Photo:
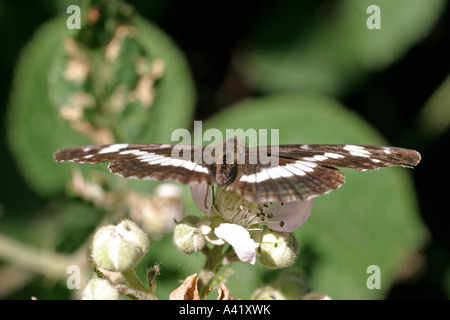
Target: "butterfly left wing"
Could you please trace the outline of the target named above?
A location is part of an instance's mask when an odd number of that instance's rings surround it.
[[[413,150],[392,147],[361,145],[283,145],[277,147],[278,165],[270,167],[259,164],[247,165],[240,170],[240,174],[230,188],[234,189],[247,200],[261,202],[304,200],[327,193],[340,187],[344,182],[344,176],[342,172],[334,167],[350,168],[360,170],[377,169],[392,166],[400,166],[411,168],[418,164],[420,160],[420,154]],[[274,149],[267,147],[267,156],[273,155]],[[248,149],[250,153],[258,153],[258,147]],[[259,154],[256,158],[260,159]]]
[[[402,166],[408,168],[412,168],[420,162],[421,156],[417,151],[403,148],[382,146],[364,145],[284,145],[279,147],[279,156],[284,158],[305,160],[313,162],[323,166],[339,167],[344,168],[350,168],[363,171],[370,169],[376,169],[394,166]]]
[[[327,193],[340,187],[344,182],[344,177],[343,173],[335,168],[317,165],[313,162],[280,158],[278,166],[272,167],[256,165],[246,165],[240,172],[234,183],[228,187],[233,189],[245,199],[251,202],[285,202],[299,200],[305,200],[323,194]]]
[[[179,149],[192,151],[189,157],[183,157],[183,151],[175,153],[180,156],[174,156],[173,150],[175,146],[168,144],[113,144],[111,145],[98,145],[63,149],[56,152],[54,158],[57,162],[67,161],[85,163],[98,163],[107,161],[111,161],[108,168],[114,173],[128,178],[167,180],[177,181],[186,184],[192,182],[204,182],[211,183],[209,171],[207,165],[202,162],[198,163],[194,161],[194,146],[183,146]]]

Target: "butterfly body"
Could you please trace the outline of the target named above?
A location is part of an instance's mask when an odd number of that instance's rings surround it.
[[[185,146],[166,144],[120,144],[89,146],[63,149],[54,154],[55,161],[66,161],[95,163],[110,161],[109,170],[126,178],[173,180],[186,184],[206,182],[206,184],[224,186],[234,190],[245,199],[252,202],[282,202],[308,199],[338,189],[344,182],[344,174],[334,167],[350,168],[360,170],[377,169],[392,166],[400,166],[411,168],[419,163],[420,155],[417,151],[393,147],[361,145],[286,145],[249,148],[235,139],[228,139],[218,147]],[[234,142],[230,148],[229,140]]]
[[[210,181],[210,184],[216,184],[219,186],[226,186],[230,184],[235,180],[238,173],[238,163],[245,163],[245,156],[248,152],[248,148],[241,141],[234,138],[229,138],[224,140],[222,144],[219,144],[211,150],[211,157],[214,161],[210,164],[204,163],[208,169],[212,178],[214,177],[215,181]]]
[[[210,166],[210,172],[215,176],[216,184],[220,186],[224,186],[228,185],[234,181],[236,177],[237,173],[237,165],[235,164],[214,164]]]

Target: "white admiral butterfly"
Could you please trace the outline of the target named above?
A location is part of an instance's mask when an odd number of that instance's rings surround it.
[[[421,158],[417,151],[394,147],[362,145],[282,145],[274,147],[268,146],[266,151],[269,156],[276,149],[278,165],[263,164],[259,161],[252,163],[247,160],[260,152],[258,147],[246,148],[241,156],[235,149],[230,161],[225,161],[226,155],[225,145],[222,153],[213,153],[215,161],[209,164],[194,157],[197,151],[204,152],[207,147],[193,146],[181,146],[182,153],[172,152],[181,145],[163,144],[110,144],[62,149],[54,154],[55,161],[66,161],[95,163],[110,161],[109,171],[127,178],[171,180],[187,184],[198,182],[205,182],[211,185],[225,186],[234,190],[246,200],[252,202],[282,202],[308,199],[335,190],[344,183],[344,174],[334,167],[350,168],[360,170],[376,169],[393,166],[400,166],[411,168],[417,165]],[[245,161],[238,161],[240,157],[244,157]]]

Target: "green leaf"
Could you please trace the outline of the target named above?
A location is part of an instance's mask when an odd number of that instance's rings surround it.
[[[376,1],[366,0],[347,0],[335,2],[322,2],[321,6],[306,2],[272,3],[271,7],[266,8],[268,13],[260,27],[253,32],[253,40],[243,52],[238,69],[242,70],[249,83],[261,90],[267,91],[305,89],[309,89],[336,94],[341,93],[362,79],[368,72],[384,68],[403,55],[429,32],[443,11],[446,1],[442,0],[423,1],[419,0],[380,0]],[[365,25],[372,14],[366,12],[370,5],[377,5],[380,9],[381,29],[370,29]]]
[[[382,298],[397,275],[401,273],[409,256],[424,244],[427,234],[427,230],[420,220],[413,186],[409,170],[402,168],[388,168],[383,170],[362,172],[345,169],[346,182],[340,189],[315,199],[311,217],[307,223],[295,231],[300,247],[299,259],[294,267],[303,269],[307,275],[307,280],[314,290],[329,295],[335,299],[371,299]],[[246,101],[235,105],[206,122],[203,129],[216,128],[225,131],[225,129],[279,129],[280,144],[320,143],[325,144],[371,144],[384,145],[388,144],[374,129],[354,113],[347,110],[335,100],[319,95],[303,93],[276,95],[270,97]],[[257,266],[258,277],[253,266],[237,263],[239,272],[230,278],[227,286],[235,297],[247,297],[258,283],[257,279],[272,279],[276,273]],[[381,290],[369,290],[366,286],[366,280],[370,275],[366,271],[369,265],[378,265],[381,270]],[[241,286],[242,278],[249,279],[249,285]]]
[[[450,126],[450,74],[432,95],[425,104],[418,115],[415,123],[417,131],[424,135],[430,141],[443,134]]]
[[[134,21],[136,28],[141,31],[138,36],[138,41],[155,56],[165,60],[165,75],[160,81],[157,89],[158,91],[155,102],[159,112],[154,113],[150,123],[146,125],[149,134],[138,139],[138,142],[147,143],[170,143],[173,130],[180,128],[191,128],[194,109],[195,90],[190,73],[189,68],[181,52],[176,48],[171,39],[155,26],[138,17]],[[149,136],[153,140],[147,140]]]
[[[9,106],[8,125],[8,136],[9,144],[16,158],[19,168],[32,188],[41,195],[51,195],[63,189],[74,165],[55,163],[53,159],[53,153],[60,148],[90,144],[94,142],[83,134],[72,129],[67,121],[60,117],[60,107],[76,94],[84,90],[84,86],[68,81],[63,82],[62,69],[65,54],[63,42],[75,34],[66,28],[65,19],[58,18],[44,25],[39,29],[22,54],[16,72]],[[149,143],[168,142],[172,131],[177,128],[190,126],[193,109],[194,90],[190,74],[184,58],[169,38],[156,27],[135,15],[133,22],[136,32],[136,43],[126,43],[122,49],[136,58],[138,51],[147,57],[158,58],[164,60],[164,74],[155,85],[155,100],[147,110],[132,103],[121,118],[114,118],[117,124],[118,130],[124,132],[123,139],[130,143]],[[124,84],[129,85],[134,78],[124,66],[129,62],[123,56],[123,64],[117,66],[116,71],[119,75],[114,84],[115,88]],[[108,123],[112,117],[105,114],[102,121]],[[85,172],[92,170],[92,166],[80,166]],[[93,95],[94,100],[102,98],[97,95]]]

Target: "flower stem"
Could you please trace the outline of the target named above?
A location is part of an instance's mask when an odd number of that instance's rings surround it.
[[[134,270],[130,269],[122,272],[122,274],[127,282],[127,287],[123,286],[115,286],[119,291],[124,294],[130,295],[140,300],[157,300],[157,298],[152,292],[154,287],[147,288],[141,281],[137,276]],[[121,290],[118,289],[121,288]]]
[[[130,269],[126,271],[121,272],[128,284],[128,287],[133,289],[145,292],[147,292],[150,290],[146,287],[145,287],[138,277],[133,269]]]
[[[218,271],[223,264],[223,259],[224,255],[222,252],[223,246],[214,246],[213,248],[207,251],[203,251],[206,255],[206,259],[205,264],[203,268],[199,273],[198,282],[198,290],[201,297],[206,295],[208,291],[210,286],[215,278]]]
[[[123,285],[118,284],[120,285],[116,285],[116,289],[122,294],[133,297],[134,298],[138,300],[157,300],[157,298],[152,294],[133,289]]]
[[[0,259],[8,261],[13,264],[23,267],[34,272],[46,275],[51,275],[55,277],[60,277],[62,278],[67,276],[67,267],[74,264],[79,264],[81,261],[77,255],[64,255],[32,247],[0,234]]]

